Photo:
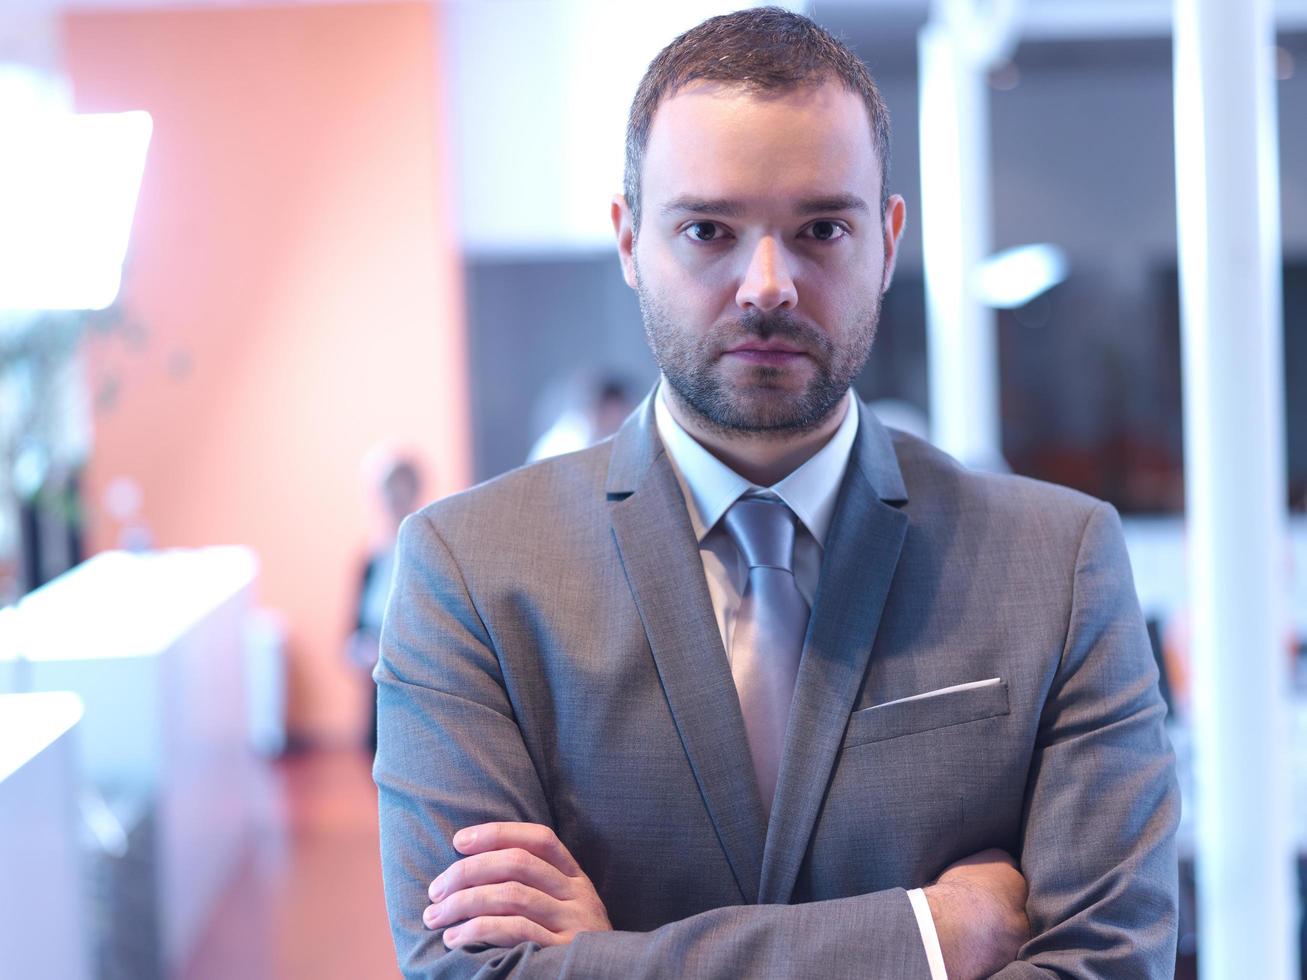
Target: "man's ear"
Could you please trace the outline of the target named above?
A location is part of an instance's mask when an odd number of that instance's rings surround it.
[[[888,290],[891,284],[896,265],[899,244],[906,222],[906,206],[903,198],[899,195],[892,195],[886,205],[883,221],[884,249],[884,268],[882,286],[882,293]]]
[[[618,253],[625,281],[633,289],[637,289],[637,280],[633,250],[635,242],[634,225],[631,210],[624,195],[618,194],[612,199],[611,216],[617,240]]]

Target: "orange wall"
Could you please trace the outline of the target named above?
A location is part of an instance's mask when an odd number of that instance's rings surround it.
[[[440,23],[428,4],[401,4],[72,14],[65,19],[67,61],[79,111],[149,110],[155,124],[121,299],[128,320],[144,332],[139,344],[128,330],[103,335],[87,344],[88,377],[97,393],[112,385],[118,394],[97,408],[87,491],[93,549],[112,547],[119,529],[100,505],[105,485],[127,475],[143,489],[145,518],[159,547],[245,542],[261,555],[260,604],[280,611],[289,623],[290,725],[295,733],[326,741],[352,737],[362,723],[361,678],[343,663],[342,647],[360,558],[371,526],[359,478],[360,458],[382,439],[414,447],[428,470],[428,497],[464,486],[470,473],[463,309],[450,199],[442,78],[434,63]]]

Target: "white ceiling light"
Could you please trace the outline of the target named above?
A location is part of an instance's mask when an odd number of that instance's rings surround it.
[[[974,286],[980,301],[991,307],[1001,309],[1014,309],[1025,305],[1049,289],[1065,280],[1068,272],[1068,261],[1062,249],[1050,244],[1034,244],[1014,248],[997,253],[982,262],[976,270]]]
[[[0,168],[0,310],[73,310],[106,308],[116,299],[152,127],[150,116],[144,112],[86,115],[73,115],[39,86],[11,71],[0,77]]]

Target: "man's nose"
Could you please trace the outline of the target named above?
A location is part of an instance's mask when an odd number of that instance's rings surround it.
[[[749,258],[749,262],[737,292],[736,301],[739,307],[746,310],[752,308],[765,313],[778,308],[793,309],[797,304],[797,293],[783,245],[771,236],[764,236],[759,241]]]

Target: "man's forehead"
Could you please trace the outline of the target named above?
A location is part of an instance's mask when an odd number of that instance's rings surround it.
[[[659,199],[660,208],[678,199],[715,199],[741,201],[755,193],[773,199],[787,195],[798,203],[816,198],[846,196],[873,198],[879,185],[879,164],[863,99],[837,81],[765,90],[742,84],[695,80],[664,100],[655,115],[646,149],[643,176],[646,196]]]
[[[876,145],[865,104],[859,95],[832,78],[818,83],[781,88],[760,89],[746,84],[696,79],[662,100],[652,119],[645,153],[653,155],[670,150],[682,154],[711,150],[728,153],[735,146],[764,144],[774,133],[787,144],[842,142],[852,151],[875,150]]]

